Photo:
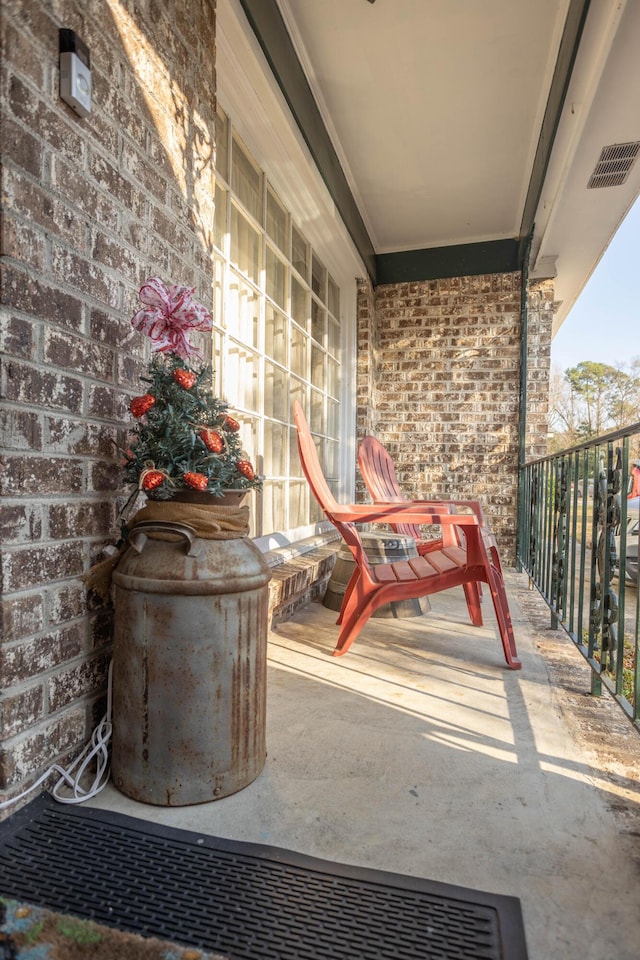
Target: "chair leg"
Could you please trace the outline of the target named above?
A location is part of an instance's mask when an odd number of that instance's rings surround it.
[[[357,566],[355,566],[354,570],[347,584],[344,595],[338,618],[337,617],[336,624],[341,624],[351,595],[360,577],[360,572]]]
[[[336,646],[333,652],[333,656],[340,656],[346,653],[373,613],[381,604],[375,594],[371,595],[363,602],[363,597],[357,598],[358,590],[353,590],[349,605],[343,606],[343,619]]]
[[[370,616],[370,612],[357,611],[348,622],[343,622],[339,635],[338,641],[332,655],[337,657],[343,655],[347,652],[359,633],[362,629]]]
[[[502,577],[491,565],[488,572],[488,584],[491,594],[506,662],[511,669],[517,670],[521,668],[521,662],[518,656],[516,647],[512,621],[509,609],[507,596]]]
[[[490,554],[491,560],[494,566],[498,572],[501,578],[503,578],[503,574],[501,562],[499,554],[496,546],[492,546],[490,550]]]
[[[463,586],[469,614],[471,621],[474,626],[483,626],[483,620],[481,606],[481,593],[480,584],[476,582],[463,583]]]

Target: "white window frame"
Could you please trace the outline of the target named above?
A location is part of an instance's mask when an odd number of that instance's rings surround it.
[[[282,202],[340,289],[341,370],[340,415],[340,434],[342,441],[339,454],[340,498],[353,500],[355,484],[355,407],[357,278],[366,276],[366,269],[321,177],[238,1],[234,0],[217,0],[216,43],[217,100]],[[261,537],[255,541],[261,549],[270,550],[309,536],[330,526],[326,523],[306,526]]]

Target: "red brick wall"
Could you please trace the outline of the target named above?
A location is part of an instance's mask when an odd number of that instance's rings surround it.
[[[0,652],[0,799],[15,795],[54,761],[65,761],[87,738],[102,709],[111,635],[111,610],[86,592],[81,576],[118,535],[117,515],[123,500],[118,467],[130,420],[128,398],[140,391],[145,345],[129,324],[141,280],[152,273],[196,287],[198,298],[211,307],[210,232],[212,228],[215,88],[215,0],[139,4],[131,0],[58,0],[13,0],[2,5],[2,182],[4,205],[1,233],[4,355],[2,377],[4,460],[1,484],[2,560],[2,641]],[[81,121],[58,96],[58,28],[72,28],[90,48],[94,107],[90,116]]]
[[[504,562],[513,563],[515,556],[520,376],[521,309],[520,273],[384,285],[374,291],[364,282],[359,289],[358,437],[371,431],[386,445],[396,464],[399,481],[408,497],[480,498],[500,544]],[[533,407],[526,438],[532,455],[546,439],[547,392],[552,312],[552,284],[531,286],[532,308],[529,321],[529,399]],[[362,482],[358,483],[358,496],[367,499]]]

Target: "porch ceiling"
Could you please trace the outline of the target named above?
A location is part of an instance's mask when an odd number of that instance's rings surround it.
[[[630,0],[324,0],[276,0],[376,255],[525,238],[532,231],[531,275],[548,276],[556,272],[556,330],[563,321],[629,207],[640,192],[640,161],[635,163],[624,185],[588,190],[587,183],[604,145],[640,141],[640,3]],[[259,5],[248,0],[242,4],[248,14]]]

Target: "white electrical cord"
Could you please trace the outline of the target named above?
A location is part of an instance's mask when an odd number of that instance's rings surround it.
[[[112,675],[113,661],[110,662],[108,674],[107,711],[94,731],[90,741],[82,752],[67,769],[54,763],[39,779],[26,790],[17,796],[0,803],[0,810],[12,805],[27,796],[36,789],[54,773],[58,773],[60,777],[53,787],[52,794],[58,802],[67,804],[80,803],[93,797],[102,791],[109,781],[110,772],[108,747],[112,732]],[[86,790],[80,786],[80,781],[90,763],[96,758],[96,772],[91,786]],[[58,792],[65,783],[72,791],[71,795],[62,795]]]

